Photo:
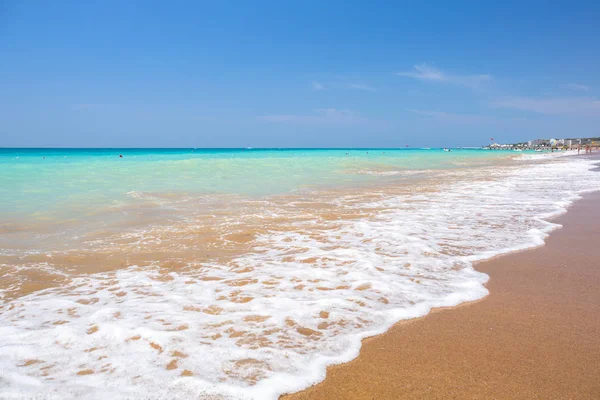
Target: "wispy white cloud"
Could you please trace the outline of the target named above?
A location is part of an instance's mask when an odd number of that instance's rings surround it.
[[[377,90],[373,87],[369,85],[360,83],[352,83],[354,84],[349,84],[348,87],[352,89],[367,91],[375,91]]]
[[[564,84],[560,86],[564,89],[565,89],[577,91],[588,91],[590,90],[589,86],[581,84],[575,83],[570,83],[568,84]]]
[[[454,124],[486,124],[496,122],[500,119],[499,118],[492,116],[472,114],[450,113],[449,112],[425,110],[411,109],[406,109],[406,111],[428,118],[430,118],[443,123]]]
[[[325,85],[319,82],[314,81],[311,83],[313,91],[321,91],[325,90]]]
[[[468,75],[459,75],[449,74],[431,65],[423,63],[421,64],[415,65],[412,71],[397,72],[396,75],[415,79],[427,82],[433,82],[450,84],[474,88],[479,88],[484,84],[491,81],[493,78],[490,74]]]
[[[438,69],[434,67],[430,66],[426,64],[420,64],[418,65],[414,65],[414,70],[405,72],[397,72],[396,75],[403,76],[426,81],[448,81],[447,75],[443,73]]]
[[[563,114],[570,115],[589,115],[600,116],[600,100],[589,97],[562,97],[544,98],[522,97],[512,97],[494,101],[489,105],[495,108],[503,108],[516,109],[544,114],[559,115]]]
[[[294,123],[317,124],[321,124],[325,123],[332,124],[349,124],[367,121],[350,110],[340,110],[333,108],[315,110],[316,114],[310,115],[285,114],[258,116],[257,119],[263,121],[279,123]]]

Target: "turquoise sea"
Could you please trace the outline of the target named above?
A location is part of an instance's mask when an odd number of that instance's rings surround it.
[[[126,199],[128,192],[154,193],[235,194],[256,196],[282,194],[307,188],[347,186],[380,180],[387,176],[384,172],[397,171],[440,170],[480,165],[511,157],[517,153],[455,148],[452,152],[445,152],[441,149],[0,149],[0,215],[61,215],[92,210],[97,207],[106,207]]]

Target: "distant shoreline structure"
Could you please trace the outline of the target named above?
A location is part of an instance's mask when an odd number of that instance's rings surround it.
[[[589,137],[587,138],[574,138],[556,139],[552,138],[548,139],[537,139],[526,142],[522,142],[510,144],[504,144],[494,143],[482,147],[482,149],[495,150],[514,150],[518,151],[525,150],[551,150],[555,149],[560,150],[573,149],[577,149],[583,146],[600,146],[600,137]]]
[[[547,150],[561,148],[575,148],[588,145],[595,146],[600,146],[600,137],[592,137],[588,138],[548,139],[539,139],[523,142],[507,144],[493,143],[489,145],[481,146],[451,146],[415,147],[397,146],[399,147],[354,147],[252,147],[248,146],[242,147],[119,147],[115,146],[101,147],[21,147],[0,146],[0,152],[13,151],[92,151],[137,151],[160,150],[178,152],[186,151],[197,152],[204,152],[208,151],[215,152],[222,151],[226,152],[263,151],[298,151],[307,150],[374,151],[381,150],[385,151],[402,150],[414,151],[415,150],[440,150],[447,149],[474,150],[511,150],[515,149],[528,150],[533,150],[538,149]]]

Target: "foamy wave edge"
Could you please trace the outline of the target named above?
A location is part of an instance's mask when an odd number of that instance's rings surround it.
[[[262,380],[252,387],[234,387],[230,385],[210,382],[194,382],[184,378],[174,379],[165,393],[148,396],[140,393],[132,393],[126,394],[119,391],[110,394],[122,398],[134,398],[140,396],[144,398],[164,398],[171,397],[175,394],[202,398],[208,396],[224,396],[245,399],[277,399],[281,394],[294,392],[304,389],[325,379],[325,374],[327,366],[349,362],[359,356],[362,339],[381,334],[400,321],[425,316],[434,308],[456,306],[462,303],[478,300],[484,297],[489,293],[483,285],[490,279],[487,275],[477,272],[474,275],[479,285],[470,288],[461,293],[454,293],[446,298],[444,304],[421,304],[411,309],[402,308],[388,310],[386,323],[376,328],[347,336],[352,345],[343,353],[334,357],[320,357],[315,359],[312,366],[310,375],[302,376],[279,374],[273,377]],[[597,184],[596,187],[580,188],[572,193],[566,193],[561,199],[554,201],[554,210],[534,217],[544,227],[527,232],[531,241],[493,251],[485,252],[464,257],[463,260],[472,263],[482,261],[505,254],[524,250],[543,245],[547,236],[561,226],[548,220],[566,212],[571,205],[585,193],[600,190]],[[35,383],[25,381],[23,376],[17,376],[5,371],[2,379],[12,380],[20,384],[30,385]],[[51,396],[40,395],[26,396],[28,398],[65,398],[67,393],[48,394]],[[18,392],[0,392],[8,398],[21,398]],[[107,393],[103,392],[98,398],[106,397]],[[589,170],[594,166],[589,162]]]
[[[490,292],[484,287],[484,292],[467,294],[461,298],[457,298],[449,301],[445,304],[427,307],[420,307],[410,312],[404,309],[397,309],[395,317],[379,329],[364,332],[355,335],[352,339],[354,345],[348,353],[334,358],[325,358],[317,363],[318,371],[313,378],[292,387],[288,383],[284,391],[277,391],[265,399],[277,400],[281,395],[296,393],[323,382],[326,378],[326,369],[331,366],[347,363],[359,357],[363,340],[372,337],[384,334],[395,325],[402,321],[425,317],[435,309],[449,307],[455,307],[463,304],[480,300],[488,296]],[[545,240],[553,231],[562,228],[561,224],[548,221],[566,213],[571,206],[585,194],[600,191],[600,187],[591,189],[582,189],[575,195],[566,197],[562,206],[555,211],[538,216],[538,220],[546,225],[544,229],[539,230],[539,235],[530,242],[494,251],[486,252],[466,257],[471,264],[483,262],[499,257],[510,254],[534,249],[545,245]],[[539,158],[572,156],[574,154],[558,154],[554,155],[545,154],[531,159]],[[479,273],[486,277],[481,280],[482,285],[489,281],[489,274]],[[256,397],[249,397],[250,400]]]

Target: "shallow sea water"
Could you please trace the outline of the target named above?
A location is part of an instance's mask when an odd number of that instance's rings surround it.
[[[451,306],[485,297],[487,276],[474,270],[471,263],[499,254],[539,245],[556,225],[547,220],[565,210],[582,192],[600,189],[600,181],[591,161],[582,158],[476,150],[391,150],[387,149],[261,150],[1,150],[0,154],[0,330],[0,398],[174,398],[273,399],[282,393],[296,391],[324,379],[326,365],[348,361],[357,356],[362,338],[383,332],[398,320],[426,315],[433,307]]]

